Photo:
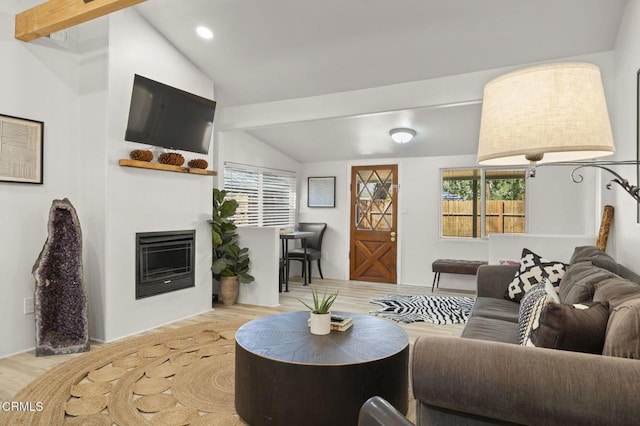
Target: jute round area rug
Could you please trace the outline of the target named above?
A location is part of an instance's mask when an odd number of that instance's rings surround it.
[[[37,379],[17,394],[13,400],[31,404],[31,410],[19,411],[0,411],[0,424],[5,425],[140,425],[205,425],[209,426],[246,425],[234,411],[234,390],[235,332],[241,324],[208,322],[170,330],[153,332],[102,346],[60,365]]]

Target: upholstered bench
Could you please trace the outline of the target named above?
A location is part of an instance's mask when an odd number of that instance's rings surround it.
[[[466,260],[454,259],[438,259],[432,262],[432,272],[434,272],[434,278],[432,286],[432,293],[439,285],[440,273],[462,274],[469,275],[476,275],[477,271],[480,266],[488,264],[486,261]]]

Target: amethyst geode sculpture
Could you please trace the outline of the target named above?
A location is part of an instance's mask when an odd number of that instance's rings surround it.
[[[64,354],[89,351],[88,321],[87,316],[87,300],[82,278],[83,271],[82,258],[82,234],[76,211],[67,198],[60,200],[54,200],[49,212],[48,237],[32,271],[36,281],[35,300],[36,356]]]

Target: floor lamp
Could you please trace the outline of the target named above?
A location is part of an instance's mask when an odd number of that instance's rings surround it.
[[[599,68],[592,64],[576,62],[567,63],[563,62],[539,65],[522,69],[497,77],[485,85],[478,150],[478,162],[484,165],[530,165],[529,176],[535,176],[536,167],[547,165],[574,166],[571,177],[574,182],[582,182],[582,177],[577,171],[587,167],[601,168],[615,176],[606,184],[609,189],[613,183],[618,184],[638,202],[640,202],[640,189],[608,166],[637,165],[638,161],[585,161],[612,155],[615,150],[606,101]]]

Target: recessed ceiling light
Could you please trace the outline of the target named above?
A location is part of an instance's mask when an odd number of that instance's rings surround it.
[[[198,26],[196,29],[197,34],[202,38],[208,40],[213,38],[213,32],[208,28],[204,26]]]

